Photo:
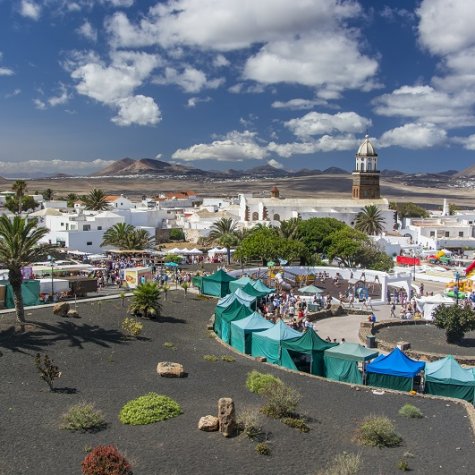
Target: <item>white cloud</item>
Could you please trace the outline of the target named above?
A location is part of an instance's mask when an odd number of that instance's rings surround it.
[[[87,39],[91,41],[96,42],[97,40],[97,31],[92,25],[89,21],[85,20],[83,24],[76,30],[78,34]]]
[[[221,67],[229,66],[230,65],[230,61],[222,54],[219,54],[214,58],[213,62],[213,66],[218,68]]]
[[[45,102],[39,99],[34,99],[33,101],[35,108],[39,109],[40,110],[46,110],[47,107]]]
[[[311,109],[319,105],[327,105],[326,101],[319,99],[306,99],[297,98],[287,101],[275,101],[272,103],[272,107],[278,109],[301,110]]]
[[[381,137],[379,141],[382,148],[386,147],[395,146],[410,149],[418,149],[429,148],[434,146],[443,144],[447,140],[447,135],[446,131],[432,124],[427,124],[409,123],[402,126],[386,131]]]
[[[99,170],[113,163],[113,161],[98,159],[93,161],[77,161],[55,160],[38,160],[16,161],[12,162],[4,161],[0,161],[0,174],[20,174],[24,173],[28,174],[39,173],[45,173],[45,171],[49,171],[53,174],[58,173],[90,173],[94,171]]]
[[[203,88],[215,89],[224,83],[224,78],[219,78],[208,80],[205,73],[191,66],[185,66],[181,72],[176,69],[171,67],[166,67],[163,76],[158,76],[153,79],[153,83],[162,85],[171,84],[175,84],[182,88],[186,93],[199,93]]]
[[[102,0],[103,3],[108,4],[109,4],[114,7],[121,8],[127,8],[131,7],[134,3],[134,0]]]
[[[235,94],[245,93],[246,94],[259,94],[265,91],[265,86],[261,84],[252,84],[238,83],[228,88],[228,92]]]
[[[212,98],[208,96],[206,97],[196,97],[196,96],[188,99],[186,106],[186,107],[191,108],[192,108],[196,107],[199,103],[204,103],[209,102],[213,99]]]
[[[362,132],[369,128],[372,124],[371,120],[365,118],[353,112],[347,112],[337,113],[333,115],[325,113],[311,112],[300,118],[292,119],[285,123],[285,126],[291,130],[297,136],[302,137],[306,137],[314,135],[321,135],[335,132],[348,133],[355,133]]]
[[[0,76],[10,76],[14,74],[14,71],[12,69],[3,67],[0,67]]]
[[[272,159],[267,162],[267,164],[270,166],[277,169],[284,169],[284,165],[283,164],[279,162],[274,159]]]
[[[25,17],[36,21],[40,18],[41,12],[41,6],[35,2],[30,0],[22,0],[20,6],[20,14]]]
[[[110,120],[120,126],[128,126],[135,124],[143,126],[148,125],[154,125],[161,121],[161,113],[158,106],[152,98],[141,95],[137,95],[137,96],[125,98],[117,102],[118,110],[117,115]]]
[[[229,133],[221,140],[216,140],[209,144],[200,144],[194,145],[186,149],[179,149],[172,155],[172,159],[177,160],[190,161],[199,160],[234,161],[241,161],[249,159],[264,159],[268,154],[266,148],[257,143],[256,136],[254,132],[247,131],[241,132],[234,131]]]
[[[22,93],[21,89],[17,88],[12,91],[12,92],[5,94],[5,96],[4,97],[8,99],[14,97]]]

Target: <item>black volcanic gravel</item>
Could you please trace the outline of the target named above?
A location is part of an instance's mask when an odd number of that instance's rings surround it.
[[[120,301],[79,304],[81,319],[62,319],[52,315],[50,308],[32,311],[29,318],[37,324],[25,335],[16,335],[7,329],[11,315],[1,317],[0,349],[3,353],[0,362],[2,379],[0,387],[0,474],[54,475],[81,474],[80,465],[88,449],[99,444],[115,443],[133,464],[135,475],[174,474],[314,474],[342,451],[362,453],[365,474],[398,474],[397,464],[407,450],[415,456],[407,460],[414,473],[468,474],[472,472],[475,461],[472,433],[464,407],[452,402],[394,394],[376,395],[365,389],[358,391],[350,387],[284,371],[234,354],[209,337],[205,324],[216,303],[178,292],[170,292],[160,321],[144,321],[143,340],[123,341],[117,327],[125,312]],[[262,404],[260,398],[247,390],[244,384],[247,373],[253,369],[273,373],[302,392],[301,412],[312,418],[310,433],[301,433],[277,421],[265,418],[265,430],[270,433],[271,457],[256,455],[255,444],[243,436],[227,439],[218,433],[205,433],[197,429],[198,418],[207,414],[217,414],[217,399],[226,395],[234,398],[237,410]],[[118,421],[118,413],[124,403],[150,391],[170,396],[182,404],[183,414],[174,419],[146,426],[125,426]],[[392,418],[404,440],[403,446],[392,449],[361,448],[352,441],[357,422],[370,414],[383,414]],[[104,413],[110,426],[105,430],[94,434],[72,433],[59,429],[59,419],[69,406],[80,401],[94,402]],[[38,351],[48,353],[60,367],[63,374],[57,385],[63,392],[50,393],[33,366],[33,356]],[[156,363],[163,360],[182,362],[189,375],[184,379],[163,379],[156,374]],[[421,409],[426,417],[420,420],[407,419],[398,415],[399,408],[409,401]],[[234,355],[235,363],[203,361],[204,354]],[[164,348],[164,342],[174,342],[176,350]]]

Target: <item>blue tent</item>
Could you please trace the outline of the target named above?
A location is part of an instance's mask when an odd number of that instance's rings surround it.
[[[234,348],[243,353],[250,354],[251,352],[251,347],[252,333],[266,330],[273,327],[275,325],[267,320],[258,312],[255,312],[243,319],[231,322],[231,344]]]
[[[380,355],[374,361],[367,365],[366,369],[367,377],[367,384],[369,385],[404,391],[409,391],[413,389],[413,379],[425,368],[425,363],[413,360],[406,356],[399,348],[395,348],[392,352],[387,355]]]
[[[252,333],[251,348],[251,354],[255,357],[265,357],[267,361],[276,364],[280,364],[281,356],[281,341],[301,337],[303,334],[295,330],[286,325],[281,319],[273,327],[266,331]]]
[[[230,292],[234,292],[238,289],[243,287],[248,284],[253,284],[254,280],[247,276],[243,276],[238,279],[232,282],[230,282],[229,286]]]

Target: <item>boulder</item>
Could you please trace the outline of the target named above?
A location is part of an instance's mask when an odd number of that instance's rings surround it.
[[[236,432],[237,427],[235,411],[234,403],[232,398],[220,398],[218,402],[218,408],[219,430],[225,437],[232,437]]]
[[[60,316],[64,317],[68,316],[68,313],[70,309],[70,307],[69,303],[65,302],[60,302],[56,304],[55,304],[53,308],[53,313]]]
[[[183,366],[182,364],[171,362],[159,362],[157,366],[157,373],[162,377],[179,378],[184,377],[185,374]]]
[[[201,417],[198,423],[198,429],[204,431],[209,432],[218,431],[219,429],[219,421],[217,417],[210,415],[206,415],[208,416]]]
[[[67,312],[67,316],[70,317],[75,318],[79,318],[79,314],[77,310],[73,309],[71,309]]]

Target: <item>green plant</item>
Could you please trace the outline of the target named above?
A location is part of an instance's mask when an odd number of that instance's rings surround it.
[[[120,421],[125,424],[136,425],[143,425],[165,420],[178,416],[182,413],[180,405],[169,397],[152,392],[137,398],[126,403],[122,408],[119,414]]]
[[[262,394],[263,390],[264,392],[268,386],[274,384],[283,384],[283,382],[278,378],[270,374],[261,373],[255,370],[254,370],[247,374],[246,387],[252,392],[258,394]]]
[[[133,474],[131,466],[124,456],[112,445],[101,445],[94,448],[84,459],[82,463],[82,473],[85,475],[131,475]]]
[[[363,445],[375,447],[392,447],[399,446],[403,440],[395,431],[394,425],[389,418],[382,416],[369,416],[363,420],[359,427],[357,434],[357,438]]]
[[[446,339],[448,343],[460,343],[464,337],[466,332],[475,329],[475,313],[470,307],[464,306],[462,307],[454,305],[447,306],[445,305],[441,305],[433,312],[435,326],[445,330],[446,334]]]
[[[421,410],[415,406],[410,404],[404,404],[399,411],[399,415],[410,418],[424,418],[423,414]]]
[[[102,412],[95,409],[94,404],[84,402],[71,406],[69,409],[62,417],[62,421],[61,428],[72,431],[91,432],[96,432],[106,427],[107,425],[104,419]]]
[[[50,390],[53,391],[54,389],[54,380],[60,377],[61,373],[58,368],[48,356],[49,355],[45,354],[42,361],[40,353],[37,353],[34,360],[36,368],[40,374],[41,379],[43,379],[48,385]]]
[[[248,437],[251,439],[257,438],[263,434],[262,425],[262,415],[257,408],[252,408],[250,409],[245,409],[239,413],[238,422],[239,429]]]
[[[121,325],[122,331],[128,336],[138,337],[141,333],[143,329],[143,324],[136,319],[136,318],[127,317],[122,321]]]
[[[177,349],[175,345],[173,344],[175,343],[169,342],[165,342],[163,345],[164,348],[175,350]]]
[[[121,300],[121,306],[124,307],[125,305],[125,300],[126,296],[125,292],[121,292],[119,293],[119,297]]]
[[[290,427],[297,429],[301,432],[302,432],[306,433],[310,431],[310,428],[306,423],[305,419],[301,418],[291,417],[285,417],[281,419],[281,422],[285,424]]]
[[[271,450],[268,444],[264,442],[261,442],[257,444],[255,449],[258,454],[267,456],[271,455]]]
[[[222,355],[221,358],[222,361],[232,363],[230,362],[235,362],[235,358],[229,355]]]
[[[356,475],[360,472],[362,464],[362,460],[360,455],[351,453],[344,452],[337,455],[329,465],[322,471],[318,472],[318,475]]]
[[[160,297],[161,291],[157,283],[149,281],[139,285],[133,292],[132,302],[128,310],[133,314],[137,314],[146,317],[156,317],[160,315],[161,308]]]
[[[203,358],[203,360],[211,362],[215,362],[219,361],[219,357],[215,355],[204,355]]]
[[[408,461],[405,459],[403,458],[399,460],[398,465],[398,469],[405,472],[410,470]]]
[[[261,410],[266,415],[277,419],[281,419],[285,417],[290,417],[295,413],[301,398],[300,393],[295,389],[282,383],[274,383],[267,386],[261,393],[266,401]]]
[[[183,282],[181,285],[182,289],[183,288],[185,296],[186,296],[188,291],[189,285],[189,283],[187,282]]]

